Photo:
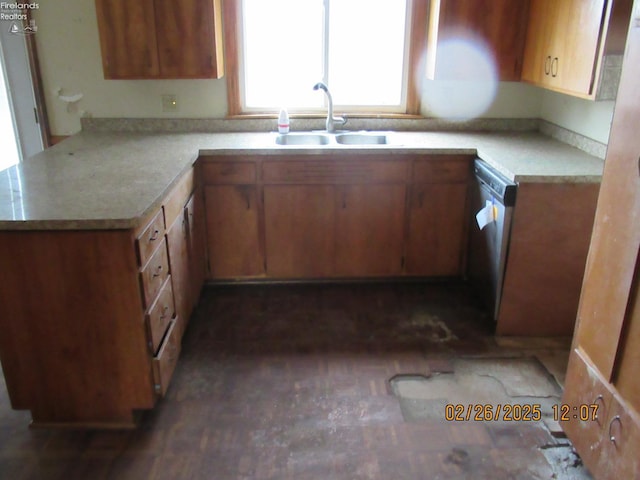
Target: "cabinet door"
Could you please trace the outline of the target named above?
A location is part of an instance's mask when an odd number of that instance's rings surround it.
[[[96,7],[103,63],[104,77],[108,79],[157,77],[160,73],[158,57],[153,0],[144,0],[132,2],[127,0],[96,0]]]
[[[167,234],[170,268],[177,318],[177,332],[181,336],[186,327],[186,323],[191,313],[190,298],[189,299],[190,287],[189,254],[188,249],[188,229],[186,215],[178,215],[174,222],[168,229]]]
[[[603,452],[603,442],[608,419],[611,415],[613,397],[611,392],[607,387],[606,381],[599,375],[597,371],[583,355],[580,349],[575,349],[571,354],[565,381],[565,391],[562,398],[561,405],[568,405],[569,409],[561,422],[562,428],[572,440],[575,447],[587,465],[594,465],[600,462]],[[587,420],[579,418],[581,405],[592,413],[596,409],[595,418],[590,416]]]
[[[460,36],[461,32],[482,39],[494,58],[499,79],[503,81],[519,81],[521,73],[529,0],[438,0],[433,0],[435,9],[439,4],[439,42],[448,38]],[[436,78],[438,78],[438,65],[436,64]],[[436,62],[443,60],[438,56]],[[452,59],[443,59],[450,63]]]
[[[590,94],[593,87],[596,63],[602,38],[603,20],[606,16],[606,0],[531,0],[522,79],[537,84],[558,90],[586,95]]]
[[[405,272],[410,275],[441,276],[457,276],[461,274],[464,252],[466,248],[465,236],[467,193],[467,184],[428,184],[411,186],[409,209],[409,225],[406,252]]]
[[[552,51],[553,59],[551,74],[556,76],[559,81],[558,87],[563,90],[580,93],[587,95],[591,93],[595,71],[595,64],[601,39],[602,28],[602,20],[604,16],[605,0],[573,0],[569,1],[556,2],[560,9],[558,28],[553,37]]]
[[[621,79],[604,169],[582,291],[575,342],[585,350],[596,366],[608,381],[612,378],[620,340],[633,295],[632,286],[636,268],[640,241],[640,178],[639,173],[640,137],[637,132],[637,126],[640,122],[640,91],[637,86],[637,80],[640,75],[640,27],[630,29]],[[637,348],[637,339],[633,348]]]
[[[217,38],[220,34],[220,27],[216,28],[216,22],[220,22],[220,15],[219,0],[182,0],[178,2],[174,0],[154,0],[161,78],[218,78],[222,76],[221,38]]]
[[[336,240],[335,271],[338,276],[353,276],[357,277],[372,276],[399,275],[402,270],[403,232],[406,185],[350,185],[336,188]]]
[[[192,310],[195,308],[198,302],[206,274],[205,233],[205,219],[202,189],[198,187],[192,196],[185,207],[188,227],[188,242],[190,290],[190,305]]]
[[[525,44],[524,58],[521,78],[525,81],[531,82],[535,84],[544,85],[550,77],[550,71],[552,59],[550,49],[550,37],[555,26],[555,22],[557,17],[557,11],[559,2],[556,0],[530,0],[529,19]]]
[[[280,278],[293,278],[298,277],[315,278],[333,275],[335,208],[334,195],[335,187],[326,185],[321,186],[264,186],[264,197],[267,271],[269,277]]]
[[[229,278],[259,276],[264,274],[264,259],[259,239],[259,211],[257,187],[253,185],[235,185],[231,186],[205,186],[205,203],[207,234],[207,245],[209,264],[209,278]]]

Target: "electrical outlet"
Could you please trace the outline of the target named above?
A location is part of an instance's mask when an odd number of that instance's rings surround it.
[[[178,110],[177,96],[174,94],[162,94],[162,112],[177,112]]]

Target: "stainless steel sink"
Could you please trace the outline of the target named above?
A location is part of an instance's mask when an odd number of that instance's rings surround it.
[[[291,133],[287,134],[281,134],[276,137],[276,143],[279,145],[328,145],[331,140],[329,136],[321,134],[299,133]]]
[[[381,134],[353,133],[346,133],[342,134],[339,134],[334,137],[337,143],[345,145],[380,145],[387,144],[387,135]]]

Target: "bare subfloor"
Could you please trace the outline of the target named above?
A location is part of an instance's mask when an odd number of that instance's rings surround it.
[[[234,286],[206,288],[183,341],[182,356],[166,398],[143,417],[140,429],[130,432],[78,432],[28,430],[29,413],[11,410],[4,385],[0,386],[0,479],[138,479],[322,479],[590,479],[569,445],[549,420],[552,405],[559,402],[569,346],[568,339],[495,339],[486,318],[464,285],[451,284],[344,285],[302,286]],[[519,406],[540,405],[542,421],[494,419],[479,421],[465,420],[469,404],[473,412],[488,405],[509,405],[515,415]],[[446,421],[453,408],[446,405],[463,405],[460,420]]]

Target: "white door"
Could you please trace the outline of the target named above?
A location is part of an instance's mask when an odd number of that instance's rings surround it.
[[[0,123],[2,142],[0,154],[0,171],[19,160],[23,160],[43,150],[43,146],[41,129],[36,116],[36,106],[26,44],[26,32],[14,32],[9,22],[3,21],[0,24],[0,91]]]

